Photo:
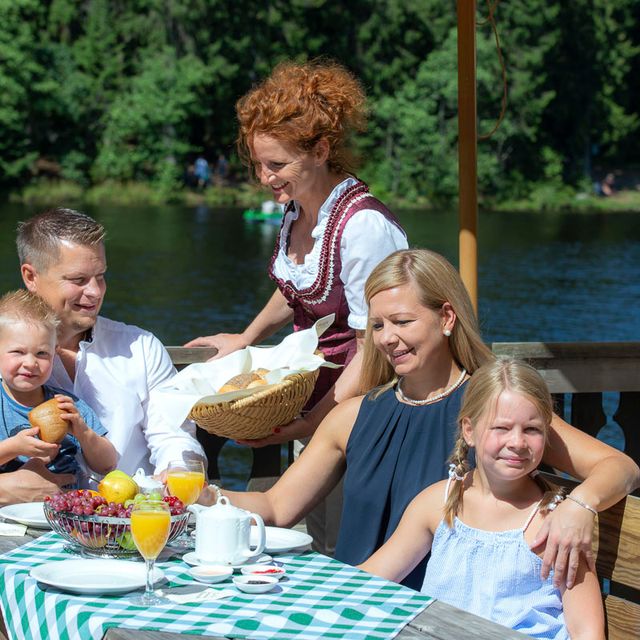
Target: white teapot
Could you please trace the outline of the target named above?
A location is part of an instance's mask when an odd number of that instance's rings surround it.
[[[216,504],[206,507],[196,504],[189,506],[188,510],[196,514],[196,542],[195,553],[197,560],[201,563],[211,563],[231,565],[242,564],[260,555],[264,550],[266,539],[266,534],[263,520],[259,515],[233,506],[227,497],[221,496]],[[253,551],[250,546],[251,519],[256,521],[258,529],[258,545]]]

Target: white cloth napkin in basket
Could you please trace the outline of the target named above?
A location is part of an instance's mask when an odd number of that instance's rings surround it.
[[[278,345],[271,347],[248,347],[211,362],[198,363],[187,366],[170,380],[152,390],[150,397],[151,402],[157,403],[170,421],[180,424],[186,419],[194,405],[198,403],[211,404],[217,402],[235,400],[269,388],[291,374],[307,371],[313,371],[322,366],[337,368],[341,366],[326,361],[320,356],[315,354],[318,344],[318,338],[334,321],[334,313],[318,320],[311,328],[289,334]],[[262,367],[270,372],[264,376],[269,384],[253,388],[220,394],[216,392],[232,377],[241,373],[246,373]]]

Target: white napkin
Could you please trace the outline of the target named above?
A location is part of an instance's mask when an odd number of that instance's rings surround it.
[[[27,530],[27,526],[19,524],[0,522],[0,535],[5,536],[12,536],[14,537],[25,536]]]
[[[290,374],[308,371],[313,371],[322,366],[337,368],[341,366],[325,361],[322,357],[315,354],[319,337],[332,323],[335,316],[331,314],[318,320],[311,328],[290,334],[283,339],[281,343],[273,347],[248,347],[211,362],[192,364],[180,371],[170,380],[152,390],[150,396],[150,401],[157,404],[164,415],[173,423],[180,424],[184,421],[195,404],[235,400],[269,388]],[[259,368],[264,368],[270,371],[265,377],[268,383],[253,389],[244,389],[219,395],[216,391],[232,377],[241,373],[246,373]]]
[[[156,591],[157,595],[167,599],[177,604],[212,602],[221,599],[237,595],[236,591],[229,589],[216,589],[202,585],[187,586],[164,591],[160,590]]]

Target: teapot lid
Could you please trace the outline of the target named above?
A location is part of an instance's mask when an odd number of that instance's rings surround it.
[[[243,509],[233,506],[230,500],[225,496],[220,496],[216,503],[204,509],[204,513],[214,514],[217,516],[221,516],[227,518],[237,518],[247,516],[249,512]]]

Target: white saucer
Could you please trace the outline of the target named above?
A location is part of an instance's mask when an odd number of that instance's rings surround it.
[[[244,563],[228,565],[233,568],[237,569],[248,564],[265,563],[272,561],[272,556],[265,554],[261,554],[260,556],[248,558]],[[212,562],[207,560],[200,560],[194,551],[185,553],[182,557],[183,561],[191,566],[198,566],[204,564],[212,564]]]

